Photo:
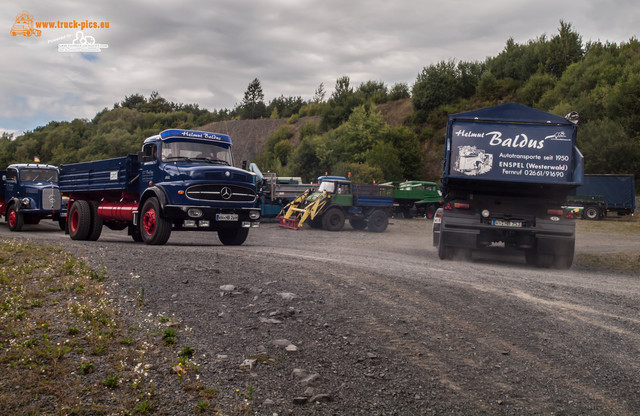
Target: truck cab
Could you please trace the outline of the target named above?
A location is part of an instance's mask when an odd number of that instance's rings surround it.
[[[12,164],[2,173],[2,179],[0,203],[0,214],[4,215],[11,231],[20,231],[24,224],[38,224],[41,219],[51,219],[58,222],[61,228],[64,229],[66,213],[66,207],[61,195],[58,185],[58,169],[54,166],[43,164]]]

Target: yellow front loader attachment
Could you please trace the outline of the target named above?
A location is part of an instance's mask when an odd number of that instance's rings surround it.
[[[308,198],[311,193],[311,189],[307,191],[283,208],[278,216],[280,220],[280,226],[296,230],[303,226],[304,222],[309,218],[312,220],[320,213],[330,199],[330,194],[324,192],[313,201],[309,203]]]

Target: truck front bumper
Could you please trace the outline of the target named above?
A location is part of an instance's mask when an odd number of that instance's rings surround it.
[[[252,228],[259,227],[259,221],[261,216],[261,212],[259,208],[224,208],[197,206],[176,205],[165,205],[163,211],[163,216],[173,222],[176,229],[185,229],[218,230],[228,228]]]

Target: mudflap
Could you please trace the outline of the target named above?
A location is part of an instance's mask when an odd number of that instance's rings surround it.
[[[477,248],[477,238],[479,234],[479,230],[457,230],[454,232],[448,229],[444,231],[441,227],[440,233],[439,244],[443,244],[447,246],[453,247],[475,249]]]
[[[538,235],[536,236],[537,244],[537,253],[559,255],[566,255],[573,254],[575,241],[575,236],[542,236]]]

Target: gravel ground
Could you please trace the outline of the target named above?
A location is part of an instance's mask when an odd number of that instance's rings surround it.
[[[174,233],[166,246],[152,247],[134,243],[122,232],[106,231],[98,242],[74,242],[42,224],[20,236],[62,243],[108,270],[110,290],[131,323],[164,315],[180,323],[177,350],[186,346],[193,347],[202,383],[218,386],[220,407],[228,409],[249,395],[252,412],[260,415],[355,414],[503,414],[640,415],[640,276],[591,270],[578,265],[567,271],[547,270],[526,266],[523,258],[475,254],[471,262],[440,261],[431,243],[430,220],[396,220],[381,235],[347,228],[338,233],[307,229],[292,232],[269,222],[252,231],[244,246],[223,247],[213,233]],[[580,220],[578,224],[577,253],[640,251],[640,237],[636,234],[603,232]],[[168,364],[151,368],[158,387],[156,406],[160,414],[193,414],[196,399],[176,388],[175,376]],[[0,227],[0,234],[9,234],[6,227]]]

